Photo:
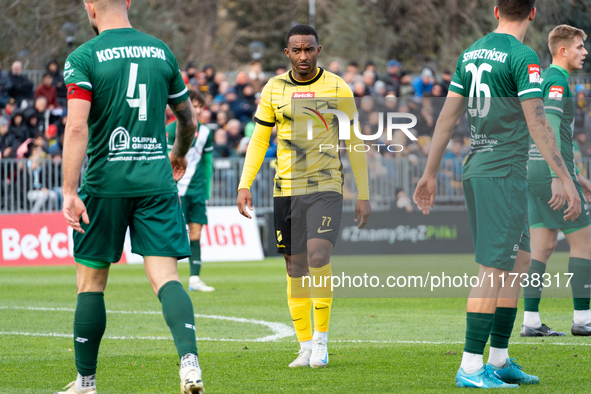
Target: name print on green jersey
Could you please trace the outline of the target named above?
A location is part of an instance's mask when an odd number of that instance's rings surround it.
[[[126,47],[122,47],[110,48],[98,51],[95,52],[97,56],[99,63],[115,59],[126,58],[158,58],[165,61],[166,59],[165,53],[161,48],[142,46],[143,47],[135,46],[128,46]]]

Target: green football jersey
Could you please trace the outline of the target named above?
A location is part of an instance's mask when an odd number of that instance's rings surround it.
[[[504,177],[511,173],[526,177],[526,167],[528,156],[528,130],[520,102],[532,98],[541,97],[540,71],[539,58],[535,52],[512,35],[497,33],[491,33],[476,42],[460,56],[454,76],[449,90],[466,97],[471,137],[471,151],[466,161],[462,178],[467,179],[474,177]]]
[[[559,145],[560,151],[566,166],[574,181],[576,181],[574,158],[573,131],[571,126],[574,120],[575,111],[574,108],[573,96],[568,83],[568,72],[561,67],[553,64],[542,73],[542,88],[544,100],[544,105],[546,114],[559,116],[560,120],[559,134],[557,133],[557,141]],[[533,185],[551,185],[552,178],[553,173],[545,160],[530,137],[530,145],[528,167],[528,184]]]
[[[165,110],[167,103],[176,104],[188,99],[188,91],[182,79],[177,62],[169,48],[160,40],[131,28],[104,30],[100,35],[82,45],[68,56],[64,69],[64,76],[68,89],[68,99],[84,99],[90,101],[88,154],[88,167],[83,177],[82,188],[90,196],[105,197],[137,197],[176,192],[171,165],[167,155],[165,128]]]
[[[211,183],[213,168],[212,151],[213,153],[213,134],[207,126],[198,123],[196,137],[186,156],[187,160],[187,168],[185,174],[177,184],[179,195],[183,196],[188,195],[201,196],[204,202],[210,198]],[[166,130],[168,145],[168,150],[171,151],[175,141],[177,122],[175,121],[166,126]]]

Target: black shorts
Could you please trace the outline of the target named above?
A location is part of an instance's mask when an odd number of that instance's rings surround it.
[[[329,240],[334,246],[337,240],[342,216],[343,196],[336,192],[319,192],[313,194],[289,197],[274,197],[274,219],[278,253],[288,255],[304,253],[307,251],[307,240],[315,238]]]

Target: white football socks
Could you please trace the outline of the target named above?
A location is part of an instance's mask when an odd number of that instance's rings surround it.
[[[91,388],[95,388],[96,386],[96,378],[95,380],[96,375],[95,374],[86,376],[83,376],[78,373],[75,385],[76,390],[78,391],[82,391]]]
[[[181,379],[184,379],[187,373],[191,370],[195,370],[201,373],[200,367],[198,361],[197,355],[190,353],[186,353],[181,359],[181,364],[179,373]]]
[[[524,314],[524,320],[523,324],[528,327],[535,328],[539,328],[542,326],[539,315],[539,312],[531,312],[525,311]]]
[[[324,332],[322,332],[314,331],[313,336],[313,340],[320,339],[324,339],[326,342],[327,340],[328,331]]]
[[[483,355],[470,353],[464,351],[462,358],[461,367],[466,374],[472,374],[476,372],[483,367]]]
[[[310,341],[299,342],[302,350],[304,348],[311,349],[312,349],[313,343],[313,341],[312,340],[308,340]]]
[[[591,323],[591,310],[574,310],[573,322],[576,324],[583,324],[585,325]]]
[[[488,362],[492,364],[496,367],[500,367],[504,366],[506,362],[509,357],[507,348],[503,349],[492,347],[490,347]]]

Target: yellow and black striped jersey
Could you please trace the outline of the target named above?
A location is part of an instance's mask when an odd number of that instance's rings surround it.
[[[253,163],[254,157],[264,156],[272,127],[277,125],[277,172],[275,178],[274,196],[291,196],[330,191],[342,193],[343,183],[343,169],[340,157],[339,142],[339,123],[336,114],[321,112],[326,109],[337,109],[345,113],[351,121],[357,111],[351,90],[344,80],[334,74],[318,67],[318,73],[313,79],[303,82],[295,80],[290,71],[270,79],[262,91],[260,102],[254,120],[259,125],[267,127],[257,127],[248,149],[254,152],[247,154],[240,188],[249,188],[260,166]],[[350,139],[345,141],[359,192],[359,199],[370,199],[367,183],[367,167],[365,151],[350,150],[350,145],[362,144],[361,140],[355,136],[351,128]],[[265,142],[264,146],[256,148],[259,141]],[[254,150],[261,151],[255,154]]]

